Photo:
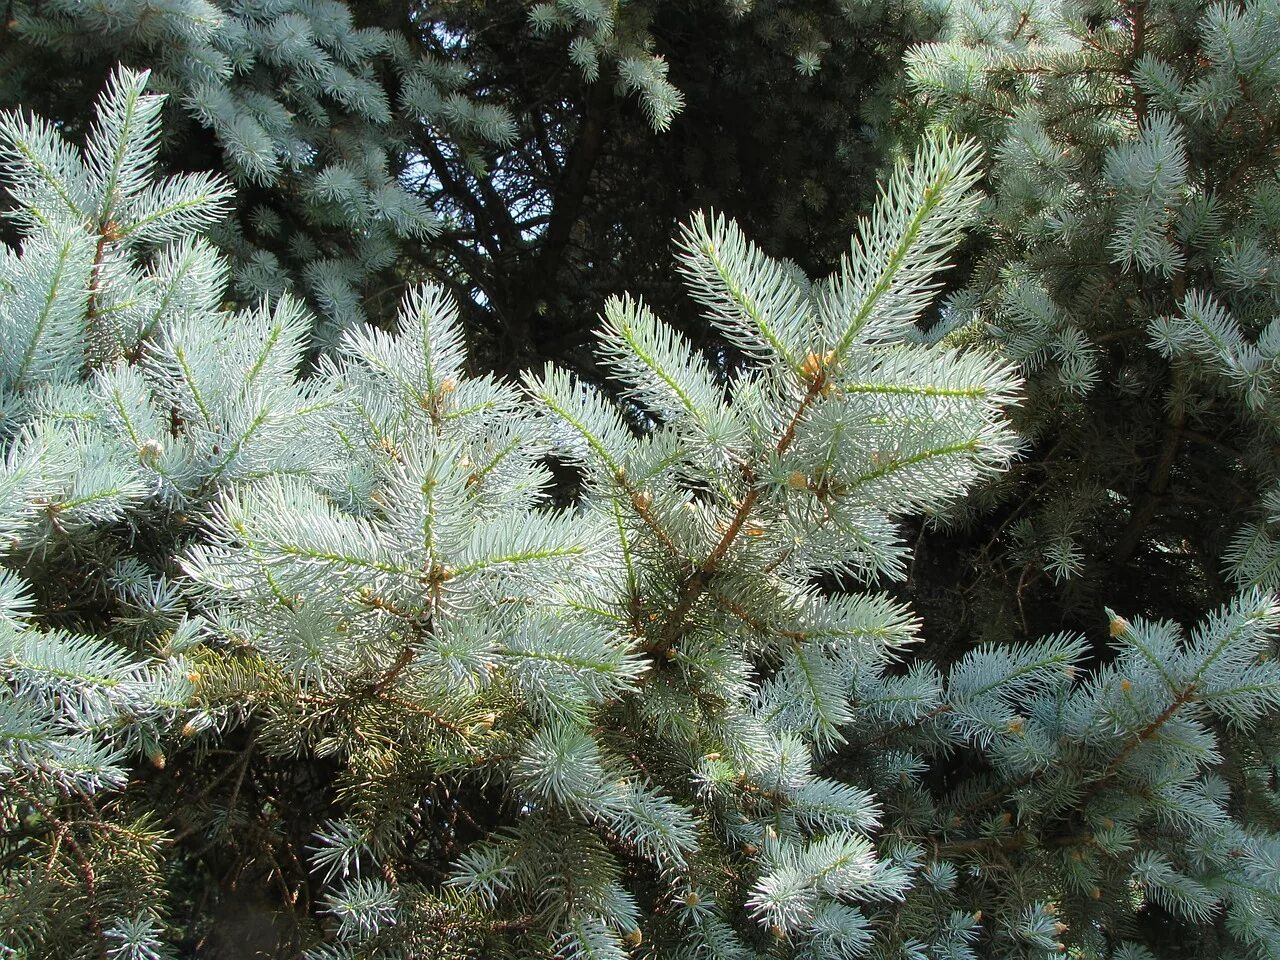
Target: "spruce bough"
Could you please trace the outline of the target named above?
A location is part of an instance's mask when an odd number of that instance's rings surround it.
[[[1219,922],[1241,951],[1280,951],[1278,841],[1267,829],[1269,760],[1251,734],[1280,702],[1275,598],[1253,587],[1191,629],[1111,613],[1112,655],[1100,664],[1073,634],[973,648],[942,669],[914,651],[920,623],[882,588],[910,571],[899,520],[940,514],[1015,458],[1019,442],[1007,418],[1022,389],[1014,370],[980,352],[921,345],[912,334],[977,206],[977,148],[936,135],[894,172],[833,277],[814,284],[762,253],[725,219],[698,215],[679,234],[677,268],[712,325],[751,362],[729,377],[634,298],[605,304],[599,352],[622,401],[552,366],[517,385],[467,373],[464,336],[448,295],[425,285],[406,296],[395,332],[356,328],[301,376],[311,318],[288,297],[234,314],[222,308],[227,266],[199,235],[224,212],[230,188],[214,177],[156,178],[159,99],[145,94],[146,75],[118,72],[83,153],[38,119],[5,116],[0,141],[23,244],[0,259],[6,573],[0,584],[0,940],[13,956],[178,957],[192,878],[258,880],[299,920],[293,943],[309,957],[871,957],[1150,956],[1131,936],[1133,912],[1149,903],[1195,926]],[[571,465],[581,485],[570,506],[550,507],[551,462]]]

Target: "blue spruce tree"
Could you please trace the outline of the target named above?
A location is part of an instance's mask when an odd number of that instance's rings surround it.
[[[270,284],[244,309],[243,274],[208,241],[236,202],[228,179],[158,171],[165,91],[191,98],[190,76],[115,71],[81,147],[29,112],[0,117],[0,165],[18,242],[0,255],[0,518],[0,945],[12,957],[162,958],[212,952],[202,890],[269,890],[277,954],[308,957],[805,958],[1176,957],[1147,916],[1169,917],[1193,954],[1280,955],[1280,836],[1275,831],[1276,602],[1266,513],[1217,553],[1229,578],[1187,601],[1195,617],[1156,616],[1146,598],[1094,608],[1100,631],[1040,630],[1008,609],[950,657],[907,601],[926,534],[981,523],[1025,487],[1028,462],[1049,475],[1003,515],[977,572],[989,611],[1047,583],[1078,583],[1105,548],[1128,556],[1181,552],[1143,500],[1062,465],[1100,425],[1074,406],[1155,381],[1174,453],[1160,455],[1146,492],[1158,505],[1200,420],[1230,416],[1263,437],[1270,428],[1268,172],[1253,150],[1231,155],[1240,183],[1209,189],[1203,123],[1227,127],[1270,89],[1267,7],[1206,10],[1195,35],[1165,39],[1134,5],[1099,26],[1070,10],[952,9],[941,41],[911,54],[911,77],[942,124],[973,131],[989,145],[934,127],[892,169],[833,272],[821,280],[767,254],[726,217],[699,212],[678,229],[674,269],[722,348],[704,353],[636,296],[610,297],[597,326],[598,383],[552,364],[510,381],[471,367],[457,301],[442,284],[412,284],[391,324],[369,326],[310,289],[324,316]],[[354,46],[373,57],[384,42],[309,4],[214,6],[49,6],[34,23],[53,44],[82,16],[115,30],[173,30],[216,53],[258,51],[208,88],[270,112],[272,68],[313,61],[316,90],[288,84],[279,97],[330,97],[375,124]],[[633,65],[639,27],[601,6],[535,5],[538,29],[568,30],[578,70],[613,56],[657,127],[679,105],[660,68]],[[357,198],[370,171],[321,165],[301,146],[310,198],[357,244],[378,234]],[[1095,69],[1131,94],[1118,121],[1091,117],[1088,143],[1049,121]],[[1103,349],[1122,310],[1087,312],[1062,298],[1094,290],[1104,304],[1127,290],[1138,345],[1117,360]],[[1206,51],[1191,77],[1158,59],[1177,39]],[[965,238],[972,268],[932,312]],[[1268,509],[1267,451],[1257,449],[1258,511]],[[1098,532],[1122,499],[1129,519],[1109,541]],[[1125,70],[1095,63],[1120,36]],[[1059,458],[1028,456],[1056,430]],[[1067,263],[1048,262],[1064,236]]]

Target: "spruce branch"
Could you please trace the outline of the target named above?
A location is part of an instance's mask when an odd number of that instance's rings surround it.
[[[712,578],[746,524],[765,488],[757,482],[755,470],[747,467],[744,474],[748,489],[720,538],[707,557],[693,572],[685,577],[677,600],[664,622],[657,641],[648,645],[645,650],[660,659],[666,656],[683,634],[690,611],[710,584]],[[797,428],[816,399],[820,396],[827,383],[826,373],[822,368],[816,368],[806,393],[788,422],[773,449],[774,456],[781,458],[794,442]]]

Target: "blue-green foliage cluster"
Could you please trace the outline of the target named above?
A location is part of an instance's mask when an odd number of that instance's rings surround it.
[[[356,26],[351,7],[336,0],[254,0],[247,2],[113,0],[91,3],[57,0],[11,4],[7,14],[14,39],[8,55],[0,54],[1,85],[11,103],[34,85],[31,75],[47,68],[41,53],[46,50],[71,63],[119,58],[148,67],[153,89],[168,95],[182,129],[203,128],[215,136],[227,175],[263,198],[233,222],[219,224],[218,244],[234,257],[233,291],[245,302],[291,290],[306,297],[324,320],[314,331],[321,344],[333,344],[345,329],[363,322],[368,281],[396,264],[402,246],[437,234],[441,226],[405,168],[406,135],[415,125],[426,125],[475,164],[483,164],[481,146],[509,143],[516,129],[504,108],[465,96],[467,68],[445,56],[415,51],[402,35],[382,28]]]
[[[1095,575],[1117,554],[1126,561],[1143,543],[1159,553],[1177,549],[1178,533],[1149,528],[1160,497],[1197,489],[1179,476],[1178,454],[1202,437],[1230,437],[1226,451],[1203,451],[1218,464],[1216,483],[1236,481],[1264,490],[1277,484],[1275,382],[1280,294],[1276,282],[1280,209],[1274,154],[1280,75],[1280,8],[1268,0],[1235,4],[1184,2],[1026,4],[982,1],[951,6],[937,40],[914,47],[907,61],[908,86],[928,119],[981,138],[989,152],[991,193],[983,210],[985,244],[970,281],[954,295],[930,337],[954,342],[983,341],[1018,363],[1032,385],[1020,433],[1065,455],[1005,540],[1011,556],[1062,584]],[[1269,511],[1257,496],[1253,522],[1226,546],[1211,529],[1196,535],[1239,586],[1275,587],[1276,550]],[[1146,446],[1158,449],[1145,494],[1120,521],[1114,506],[1130,492]],[[1108,409],[1121,411],[1122,430],[1100,427]]]
[[[342,320],[323,355],[307,360],[316,317],[273,283],[249,310],[225,306],[234,271],[202,236],[227,213],[233,188],[218,176],[157,173],[162,102],[143,73],[115,72],[82,150],[49,123],[14,113],[0,118],[0,164],[22,242],[0,255],[0,513],[6,571],[0,583],[0,944],[13,956],[177,957],[184,872],[209,870],[209,850],[236,849],[302,917],[296,944],[306,957],[802,958],[1155,957],[1138,913],[1158,908],[1227,956],[1280,955],[1280,848],[1266,724],[1280,704],[1276,605],[1262,533],[1238,546],[1240,593],[1190,626],[1111,613],[1109,651],[1071,633],[971,646],[943,665],[918,654],[920,620],[885,588],[912,575],[904,518],[950,519],[974,492],[995,487],[1033,437],[1016,429],[1020,402],[1043,400],[1048,368],[1070,394],[1104,378],[1085,327],[1032,262],[1063,236],[1104,254],[1116,276],[1182,284],[1179,313],[1151,319],[1142,336],[1200,380],[1217,378],[1265,428],[1271,404],[1265,337],[1235,325],[1270,289],[1246,242],[1196,189],[1185,146],[1249,48],[1224,42],[1197,79],[1171,77],[1154,54],[1142,63],[1143,113],[1093,142],[1093,181],[1026,94],[1067,95],[1057,86],[1009,90],[983,72],[1079,73],[1054,57],[1083,54],[1064,16],[957,7],[953,41],[916,51],[911,74],[955,126],[1008,96],[986,198],[977,143],[935,130],[892,172],[833,275],[817,282],[764,253],[725,218],[697,214],[677,235],[676,269],[716,333],[745,360],[728,376],[635,297],[607,301],[597,339],[610,393],[552,365],[515,383],[470,373],[455,303],[434,284],[411,289],[391,331]],[[305,103],[331,98],[375,126],[385,119],[356,61],[394,46],[383,34],[326,34],[318,4],[183,5],[185,51],[164,84],[196,109],[234,155],[253,140],[244,109],[273,144],[230,165],[240,178],[285,176],[290,148],[327,126]],[[321,163],[300,146],[319,219],[373,238],[370,168]],[[957,246],[972,228],[988,229],[990,270],[948,300],[945,330],[919,334]],[[613,40],[607,7],[582,3],[534,6],[534,23],[576,30],[574,58],[585,71]],[[255,77],[253,64],[316,63],[290,117],[223,77]],[[1202,29],[1266,33],[1265,9],[1207,12]],[[658,128],[672,98],[620,61]],[[100,8],[106,28],[145,29],[147,3]],[[85,10],[51,3],[41,24],[53,42]],[[1196,248],[1177,231],[1199,209],[1219,240]],[[552,507],[553,465],[575,472],[573,502]],[[322,802],[290,806],[308,770]],[[1252,92],[1268,81],[1264,57],[1248,69]],[[1055,570],[1069,578],[1075,554],[1064,540]],[[1222,283],[1193,285],[1192,258]],[[1027,252],[1024,265],[999,260],[1014,244]],[[219,121],[219,96],[243,98]],[[994,330],[965,321],[996,310]]]

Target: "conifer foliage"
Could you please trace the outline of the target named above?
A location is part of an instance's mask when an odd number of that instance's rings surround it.
[[[983,552],[994,559],[979,590],[987,624],[1009,623],[1010,595],[1041,597],[1073,618],[1092,617],[1097,605],[1162,587],[1144,605],[1186,616],[1224,598],[1230,586],[1276,586],[1275,512],[1266,496],[1276,483],[1274,380],[1277,330],[1277,168],[1280,8],[1267,0],[1230,4],[1156,0],[1102,5],[983,2],[954,4],[936,41],[915,46],[905,64],[916,107],[929,121],[982,138],[990,156],[990,186],[976,266],[933,336],[982,342],[1019,364],[1029,381],[1018,427],[1036,452],[976,504],[1014,504]]]
[[[251,198],[236,220],[218,223],[218,244],[234,256],[233,292],[246,302],[288,291],[307,298],[323,321],[313,333],[327,344],[366,316],[365,287],[395,264],[401,245],[438,234],[439,218],[404,179],[403,127],[412,122],[430,125],[473,165],[483,165],[480,148],[510,142],[515,129],[505,109],[465,95],[466,68],[448,58],[419,51],[391,30],[356,24],[351,7],[336,0],[253,0],[245,2],[114,0],[98,3],[56,0],[9,3],[0,41],[0,102],[18,102],[38,88],[51,60],[93,77],[105,56],[150,68],[153,89],[169,94],[171,133],[199,140],[212,134],[215,163]]]
[[[393,330],[352,325],[327,353],[307,358],[314,316],[287,295],[236,312],[224,306],[230,268],[201,236],[228,208],[231,186],[213,175],[163,176],[154,168],[162,98],[146,92],[147,74],[115,72],[83,149],[26,113],[0,118],[0,161],[23,240],[0,259],[4,573],[0,585],[0,944],[14,957],[180,957],[207,918],[190,887],[257,878],[294,922],[279,949],[316,960],[362,957],[758,958],[1150,956],[1136,913],[1156,908],[1244,954],[1280,954],[1280,896],[1271,758],[1255,733],[1280,703],[1276,599],[1254,584],[1191,627],[1115,612],[1105,659],[1072,633],[973,647],[945,666],[917,653],[921,623],[887,588],[912,573],[902,519],[941,516],[1010,467],[1023,444],[1010,416],[1025,388],[1014,363],[917,334],[956,246],[981,213],[982,154],[975,143],[936,132],[892,172],[833,275],[817,282],[761,251],[728,219],[699,213],[678,232],[675,269],[711,326],[747,360],[729,376],[634,297],[608,300],[597,334],[610,392],[551,365],[514,383],[470,371],[455,304],[440,286],[418,285],[405,296]],[[553,506],[553,466],[577,477],[571,503]]]

